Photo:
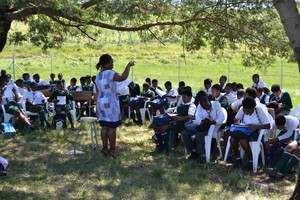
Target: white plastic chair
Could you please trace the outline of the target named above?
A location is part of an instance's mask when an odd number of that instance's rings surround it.
[[[223,122],[221,124],[211,125],[209,129],[208,134],[209,135],[205,136],[205,145],[206,159],[206,163],[209,163],[210,161],[211,148],[212,138],[216,139],[216,140],[218,147],[221,159],[222,158],[223,158],[220,142],[220,134],[222,130],[220,128],[225,122],[226,124],[227,118],[227,112],[225,108],[222,108],[222,111],[225,116],[225,118]]]
[[[16,117],[15,116],[10,114],[6,112],[4,105],[1,105],[2,107],[3,114],[4,122],[9,122],[11,118],[13,125],[15,123]]]
[[[266,129],[261,129],[259,133],[259,136],[257,140],[255,141],[249,141],[249,145],[251,149],[253,162],[253,172],[256,173],[257,173],[258,161],[259,155],[261,152],[262,162],[263,166],[265,166],[265,159],[264,148],[262,140],[262,138],[265,134]],[[228,139],[226,148],[225,152],[224,163],[226,164],[229,151],[230,147],[230,142],[231,136],[229,136]],[[242,159],[244,156],[244,151],[240,146],[240,155]],[[271,122],[272,116],[269,114],[268,116]],[[269,123],[271,124],[273,123]]]
[[[291,111],[289,115],[293,116],[294,117],[298,118],[300,124],[300,105],[299,105],[292,110]],[[295,141],[299,136],[299,131],[300,131],[298,127],[295,131],[294,138]]]
[[[74,122],[74,126],[76,126],[77,122],[76,113],[76,105],[75,101],[72,101],[72,107],[70,111],[71,114],[73,118]],[[54,116],[56,115],[55,104],[52,102],[50,106],[52,108],[53,116]]]
[[[150,102],[150,100],[146,100],[148,101],[145,101],[144,106],[143,108],[140,108],[140,112],[143,126],[145,123],[145,119],[146,111],[149,117],[150,121],[152,121],[152,116],[149,110],[148,106],[148,102]]]

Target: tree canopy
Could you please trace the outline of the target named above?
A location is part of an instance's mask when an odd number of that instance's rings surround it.
[[[159,39],[176,35],[181,36],[186,50],[196,50],[207,44],[211,46],[212,52],[222,56],[225,50],[241,51],[245,66],[252,66],[259,67],[271,64],[277,56],[282,57],[290,57],[292,50],[289,45],[289,41],[285,34],[278,12],[273,5],[280,1],[264,1],[220,0],[216,1],[206,0],[94,0],[79,1],[75,0],[3,0],[0,3],[0,53],[7,43],[7,37],[13,21],[21,21],[28,26],[28,32],[15,32],[10,34],[17,42],[28,40],[37,45],[41,45],[45,49],[61,45],[66,40],[68,35],[76,36],[83,35],[94,40],[100,32],[87,28],[91,26],[100,28],[98,30],[108,29],[118,31],[134,31],[143,35],[142,37]]]

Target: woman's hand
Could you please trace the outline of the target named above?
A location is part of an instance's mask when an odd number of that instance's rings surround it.
[[[129,67],[134,66],[135,65],[135,61],[131,60],[133,61],[131,61],[126,65]]]

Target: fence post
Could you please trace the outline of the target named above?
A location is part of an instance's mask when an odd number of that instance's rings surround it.
[[[50,62],[51,74],[53,71],[53,65],[52,60],[53,62],[52,57],[52,53],[50,56]]]
[[[92,75],[92,55],[90,55],[90,75]]]
[[[283,59],[281,59],[281,88],[283,88]]]
[[[13,52],[12,62],[13,68],[14,80],[16,80],[16,76],[15,63],[15,55]]]
[[[180,59],[178,57],[178,82],[180,82]]]

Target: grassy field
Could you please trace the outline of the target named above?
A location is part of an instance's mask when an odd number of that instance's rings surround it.
[[[72,149],[75,133],[69,130],[63,131],[38,131],[25,135],[18,135],[12,138],[0,137],[0,155],[8,159],[10,163],[7,177],[0,177],[0,199],[281,199],[288,199],[298,177],[294,174],[278,182],[271,182],[261,169],[258,174],[232,169],[230,165],[225,166],[219,158],[215,160],[210,164],[204,164],[198,161],[190,161],[185,158],[182,143],[171,156],[150,154],[156,148],[150,139],[154,131],[147,128],[149,124],[140,127],[123,123],[122,127],[118,129],[117,149],[118,155],[117,159],[106,158],[98,153],[93,161],[91,160],[90,149],[90,141],[88,137],[87,126],[82,133],[81,142],[81,150],[87,153],[75,157],[67,152]],[[228,74],[228,60],[217,60],[206,47],[196,52],[183,54],[182,47],[177,44],[169,44],[164,46],[153,43],[148,44],[124,45],[115,45],[67,44],[61,49],[57,49],[41,52],[39,48],[28,46],[7,46],[0,55],[0,61],[2,70],[8,67],[8,73],[14,73],[11,64],[12,53],[16,56],[15,63],[25,71],[32,74],[39,73],[43,79],[48,80],[52,65],[52,72],[57,73],[62,72],[66,80],[75,77],[79,77],[89,74],[95,75],[97,71],[94,67],[102,53],[110,53],[115,58],[115,70],[121,72],[124,68],[127,62],[134,58],[136,65],[130,75],[133,80],[139,83],[143,83],[146,77],[157,78],[161,86],[168,79],[175,85],[182,79],[196,91],[202,88],[203,80],[209,77],[213,79],[213,83],[217,83],[220,76],[229,74],[229,81],[243,82],[245,86],[251,86],[251,77],[253,73],[259,73],[262,79],[269,86],[275,83],[282,84],[284,89],[291,93],[295,105],[300,104],[298,86],[298,71],[296,63],[283,62],[283,76],[281,77],[281,64],[280,60],[273,66],[261,71],[251,68],[242,67],[240,54],[227,54],[231,57],[230,64],[230,70]],[[22,71],[16,68],[16,78],[21,77]],[[180,73],[177,72],[180,65]]]
[[[75,133],[71,131],[39,131],[26,135],[19,135],[13,138],[5,138],[1,136],[0,148],[1,154],[10,161],[7,177],[1,177],[0,191],[0,199],[202,199],[288,199],[296,181],[296,174],[292,175],[279,182],[270,181],[261,169],[258,174],[232,169],[230,165],[225,166],[219,158],[210,164],[204,164],[198,161],[190,161],[185,158],[182,143],[169,157],[163,154],[157,155],[151,153],[155,147],[150,138],[153,132],[145,126],[140,126],[124,124],[118,131],[117,148],[118,155],[116,159],[105,157],[97,153],[93,161],[91,157],[90,142],[87,131],[83,131],[80,138],[80,150],[87,152],[75,157],[66,152],[72,149]]]

